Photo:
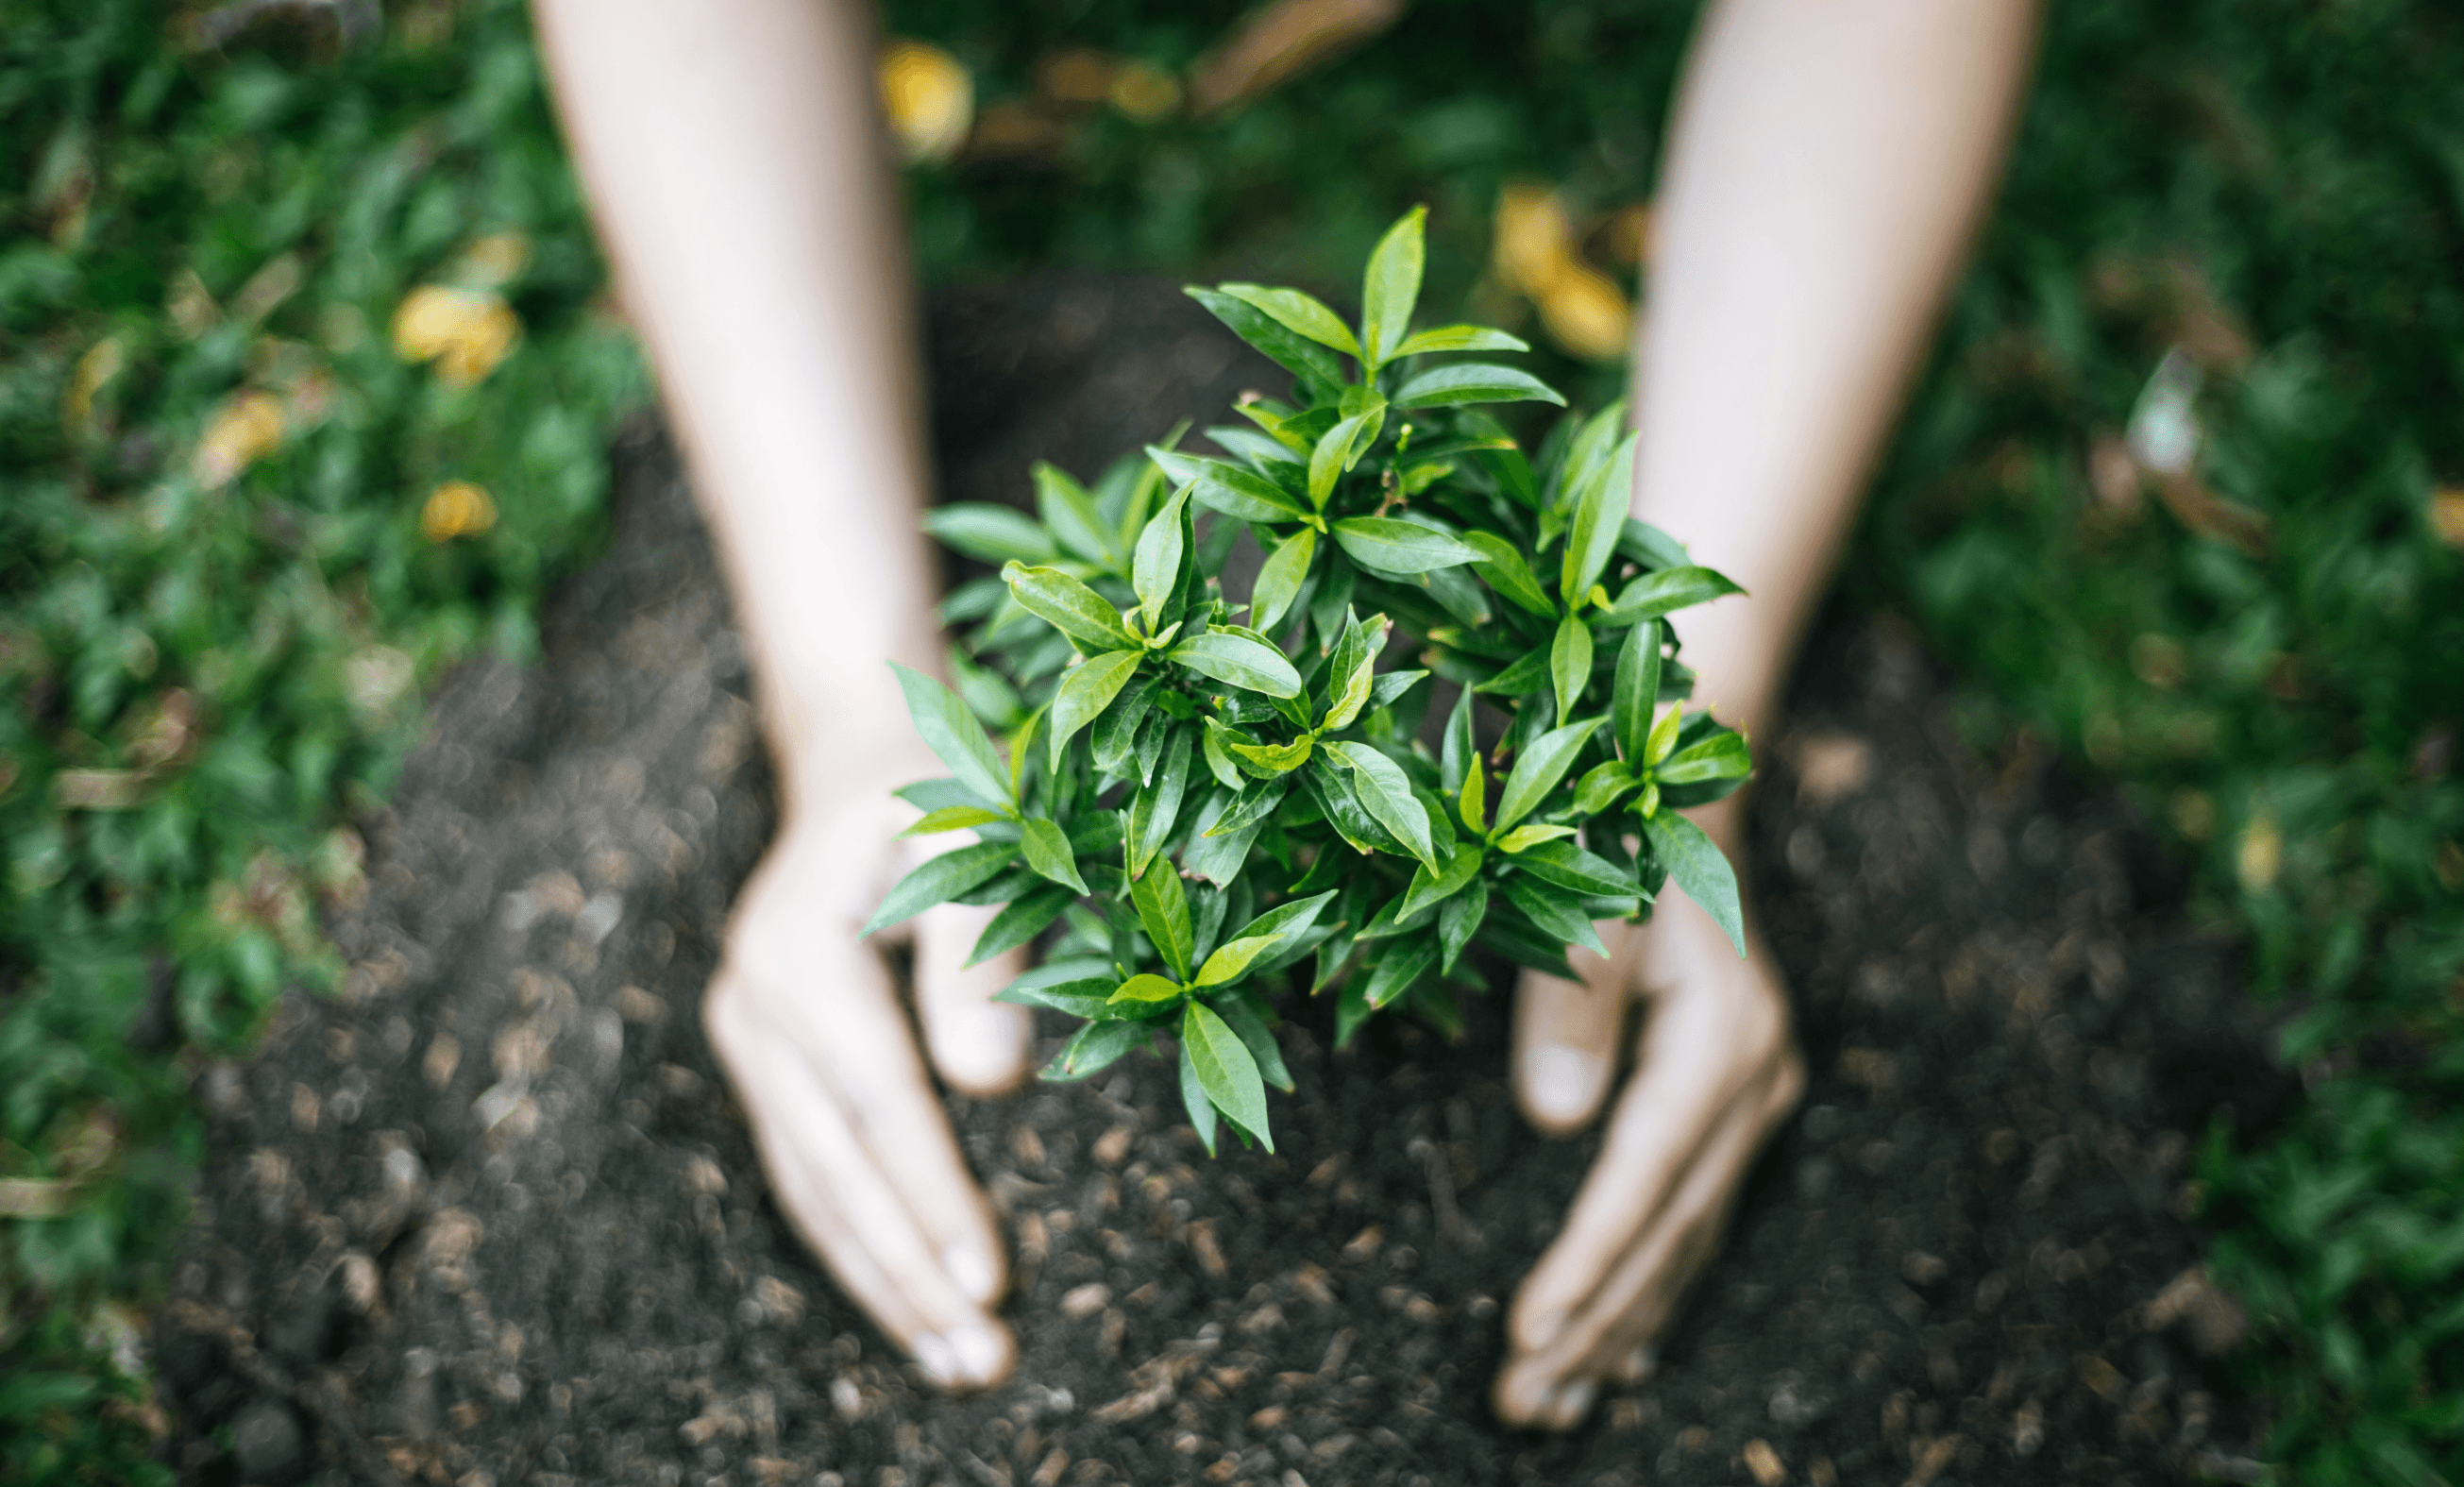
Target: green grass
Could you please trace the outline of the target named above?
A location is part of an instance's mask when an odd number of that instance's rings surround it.
[[[197,1130],[181,1092],[198,1057],[239,1047],[274,992],[336,974],[313,928],[319,897],[354,892],[347,810],[384,786],[415,726],[418,682],[485,646],[523,653],[539,587],[586,548],[604,485],[603,433],[644,388],[630,352],[592,303],[600,279],[516,6],[402,7],[383,46],[340,57],[277,31],[213,55],[184,55],[148,8],[17,2],[0,33],[0,1179],[72,1180],[67,1216],[0,1223],[0,1476],[74,1481],[146,1476],[132,1413],[102,1410],[105,1298],[154,1295]],[[2277,1001],[2309,1097],[2254,1151],[2212,1138],[2202,1172],[2216,1271],[2251,1303],[2254,1341],[2233,1365],[2274,1406],[2273,1460],[2302,1483],[2464,1479],[2464,792],[2452,763],[2464,710],[2464,559],[2429,525],[2430,492],[2464,476],[2464,31],[2427,0],[2076,0],[2056,7],[2008,182],[1881,476],[1844,580],[1861,600],[1909,613],[1960,666],[1980,731],[2035,730],[2124,789],[2194,869],[2196,914],[2244,939],[2253,989]],[[1499,7],[1431,0],[1354,57],[1220,121],[1077,113],[1046,164],[923,167],[908,177],[917,258],[936,279],[1063,263],[1309,284],[1349,303],[1348,266],[1405,206],[1431,203],[1430,305],[1501,306],[1484,275],[1491,208],[1503,184],[1544,179],[1584,211],[1645,199],[1692,8],[1655,0]],[[979,104],[1023,101],[1052,45],[1087,45],[1183,68],[1243,7],[891,0],[888,29],[946,45],[974,70]],[[2197,403],[2205,486],[2265,520],[2264,545],[2201,535],[2159,499],[2100,499],[2090,449],[2121,433],[2167,346],[2186,340],[2212,365]],[[478,388],[456,391],[391,353],[385,326],[402,295],[497,231],[527,234],[532,264],[506,291],[525,339]],[[303,366],[334,379],[324,419],[217,491],[187,473],[202,430],[237,388],[298,387]],[[174,689],[200,720],[187,749],[121,783],[130,810],[64,809],[62,775],[133,768],[163,749]],[[451,477],[485,485],[500,512],[493,531],[438,544],[420,535],[420,503]],[[62,418],[80,359],[118,337],[123,367],[81,419]],[[187,270],[220,309],[220,325],[181,329],[165,285]],[[250,323],[248,284],[289,253],[299,286]],[[152,1052],[128,1043],[159,980],[171,1015]],[[1616,373],[1564,362],[1540,373],[1604,398]]]
[[[487,648],[526,655],[540,588],[590,542],[603,503],[610,420],[646,394],[630,343],[593,304],[601,270],[545,105],[519,6],[464,7],[449,37],[329,57],[316,38],[276,30],[221,55],[184,53],[156,6],[11,4],[0,36],[0,1179],[55,1216],[0,1223],[0,1476],[33,1481],[145,1476],[143,1432],[90,1406],[113,1386],[99,1365],[100,1302],[156,1294],[200,1141],[184,1090],[200,1058],[243,1049],[261,1013],[287,986],[330,987],[341,967],[317,927],[319,906],[361,891],[350,808],[379,799],[419,725],[421,687],[446,664]],[[412,285],[479,273],[460,256],[476,239],[521,233],[529,262],[501,286],[524,336],[483,382],[458,388],[391,349],[388,321]],[[193,455],[218,413],[252,389],[282,408],[280,443],[227,484],[199,478]],[[438,543],[421,533],[428,493],[450,477],[477,482],[494,501],[493,528]]]

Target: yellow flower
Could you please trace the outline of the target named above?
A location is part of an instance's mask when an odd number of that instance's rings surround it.
[[[235,394],[219,409],[210,422],[192,461],[192,469],[199,481],[209,488],[225,484],[260,458],[279,448],[285,425],[282,403],[268,391],[250,389]]]
[[[1543,186],[1509,186],[1501,194],[1494,217],[1492,269],[1500,282],[1533,300],[1551,337],[1573,353],[1593,360],[1613,361],[1626,354],[1633,326],[1633,304],[1614,281],[1583,260],[1575,250],[1575,230],[1554,192]]]
[[[434,362],[438,377],[452,387],[466,387],[485,378],[509,353],[520,335],[520,322],[501,296],[489,291],[424,285],[407,294],[395,312],[391,329],[397,354],[409,363]]]
[[[938,162],[951,158],[965,142],[973,118],[973,82],[965,67],[946,52],[922,42],[902,39],[886,45],[877,63],[877,81],[883,106],[905,157],[911,161]]]
[[[458,536],[478,534],[493,527],[496,514],[492,499],[483,488],[468,480],[454,479],[440,483],[428,497],[421,515],[421,532],[431,543],[443,543]]]
[[[92,414],[94,400],[102,388],[121,372],[125,364],[124,348],[119,337],[109,337],[95,344],[77,362],[63,398],[63,422],[73,437],[82,433]]]

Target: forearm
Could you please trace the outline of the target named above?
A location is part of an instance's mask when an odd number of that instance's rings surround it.
[[[1753,594],[1685,618],[1686,655],[1725,720],[1751,730],[1765,722],[1788,655],[1821,594],[1866,476],[1992,187],[2025,75],[2037,14],[2033,0],[1722,0],[1705,19],[1678,106],[1655,216],[1655,241],[1639,354],[1637,513],[1683,540],[1699,561],[1727,571]]]
[[[845,0],[535,0],[560,111],[629,311],[647,344],[758,659],[765,713],[792,796],[810,779],[862,776],[904,761],[912,738],[886,658],[937,671],[932,568],[917,522],[925,485],[906,272],[871,103],[869,16]]]

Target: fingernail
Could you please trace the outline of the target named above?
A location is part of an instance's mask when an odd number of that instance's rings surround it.
[[[968,1383],[981,1384],[990,1382],[999,1369],[1003,1350],[1000,1338],[986,1325],[971,1324],[961,1328],[948,1340]]]
[[[1571,1122],[1582,1119],[1592,1108],[1605,1066],[1603,1060],[1591,1054],[1563,1044],[1541,1044],[1527,1051],[1524,1061],[1526,1098],[1534,1115],[1551,1122]]]
[[[1578,1423],[1587,1412],[1595,1398],[1595,1385],[1591,1379],[1578,1379],[1562,1386],[1555,1390],[1547,1407],[1550,1418],[1558,1428],[1567,1428]]]
[[[918,1364],[940,1387],[949,1387],[958,1382],[957,1354],[949,1342],[938,1335],[927,1334],[916,1339],[913,1351]]]
[[[998,1281],[997,1271],[988,1258],[976,1249],[969,1247],[955,1247],[943,1253],[944,1270],[963,1295],[977,1303],[989,1302],[994,1297]]]

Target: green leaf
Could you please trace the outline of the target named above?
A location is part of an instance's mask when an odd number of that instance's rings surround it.
[[[1475,748],[1458,798],[1458,814],[1467,829],[1477,833],[1485,833],[1488,829],[1485,821],[1486,782],[1486,765]]]
[[[1178,1084],[1185,1110],[1205,1151],[1211,1159],[1217,1152],[1219,1121],[1218,1113],[1206,1094],[1196,1065],[1191,1043],[1183,1039],[1178,1065]]]
[[[890,664],[900,684],[913,725],[930,749],[952,770],[955,777],[987,802],[1015,807],[1017,799],[1009,788],[1008,771],[979,720],[959,698],[936,680],[893,661]]]
[[[1313,380],[1331,388],[1342,386],[1344,379],[1336,353],[1294,332],[1255,306],[1221,291],[1190,285],[1184,290],[1249,344],[1305,380]]]
[[[1528,373],[1501,366],[1476,363],[1440,366],[1413,376],[1396,389],[1391,404],[1398,410],[1518,401],[1541,401],[1564,407],[1564,397]]]
[[[1048,463],[1038,461],[1031,468],[1041,519],[1066,551],[1107,571],[1118,571],[1122,557],[1111,525],[1103,520],[1091,497],[1076,479]]]
[[[1577,615],[1569,612],[1560,622],[1551,644],[1551,665],[1556,703],[1556,721],[1561,726],[1579,701],[1590,678],[1593,655],[1593,640],[1589,630]]]
[[[1244,974],[1251,964],[1273,947],[1282,937],[1269,935],[1237,938],[1215,949],[1200,967],[1194,983],[1199,988],[1214,987],[1233,981]]]
[[[931,858],[899,879],[861,932],[864,936],[901,922],[925,910],[960,896],[996,876],[1019,856],[1018,843],[989,842],[962,848]]]
[[[1617,864],[1589,852],[1570,840],[1555,840],[1526,848],[1518,856],[1515,864],[1525,872],[1555,886],[1587,898],[1633,898],[1640,891],[1635,878]]]
[[[1563,777],[1593,732],[1606,720],[1595,718],[1546,732],[1519,754],[1502,791],[1493,831],[1507,831],[1536,808]]]
[[[1639,783],[1622,762],[1612,760],[1603,763],[1589,771],[1577,785],[1574,804],[1577,813],[1586,817],[1596,815],[1606,810]]]
[[[1242,635],[1216,632],[1188,637],[1167,653],[1167,659],[1210,678],[1271,697],[1291,698],[1300,695],[1302,681],[1288,660],[1272,647]]]
[[[1305,734],[1287,744],[1255,744],[1226,740],[1225,747],[1259,768],[1274,774],[1283,774],[1298,768],[1310,758],[1315,743],[1314,735]]]
[[[1494,676],[1473,687],[1475,693],[1523,698],[1552,684],[1551,670],[1552,642],[1536,646]]]
[[[1653,776],[1662,787],[1743,777],[1751,771],[1752,765],[1746,739],[1735,731],[1722,731],[1674,754],[1653,770]]]
[[[1613,697],[1614,738],[1620,757],[1635,764],[1642,757],[1657,702],[1662,666],[1661,623],[1655,619],[1638,624],[1629,633],[1617,663]]]
[[[1602,624],[1618,625],[1659,616],[1722,597],[1746,593],[1745,589],[1712,568],[1698,566],[1682,566],[1647,573],[1629,583],[1601,619]]]
[[[1194,946],[1194,932],[1184,885],[1169,859],[1159,857],[1133,881],[1132,899],[1139,921],[1156,950],[1177,978],[1187,978]]]
[[[1362,342],[1373,369],[1390,359],[1406,335],[1419,290],[1423,272],[1425,207],[1414,208],[1389,229],[1373,252],[1364,276]]]
[[[1091,755],[1096,767],[1107,774],[1124,773],[1133,760],[1139,725],[1147,721],[1152,710],[1150,702],[1158,691],[1155,677],[1134,677],[1125,685],[1114,703],[1105,709],[1096,719],[1089,732]]]
[[[1304,526],[1275,549],[1260,568],[1252,592],[1249,620],[1252,629],[1273,635],[1301,588],[1316,547],[1316,531]]]
[[[1049,753],[1052,768],[1058,772],[1066,745],[1081,728],[1104,714],[1135,672],[1145,654],[1142,650],[1123,650],[1094,655],[1067,673],[1052,704]]]
[[[1653,726],[1646,740],[1640,763],[1645,767],[1656,766],[1668,757],[1673,749],[1683,725],[1682,705],[1673,703]]]
[[[1370,408],[1341,419],[1317,441],[1308,465],[1308,493],[1313,508],[1323,511],[1340,474],[1353,470],[1363,454],[1375,443],[1385,417],[1386,402],[1380,395]]]
[[[1334,522],[1331,531],[1341,548],[1359,565],[1384,574],[1411,575],[1473,562],[1480,553],[1455,537],[1414,522],[1388,518],[1355,517]]]
[[[1047,721],[1047,709],[1041,707],[1026,716],[1009,742],[1009,782],[1013,799],[1023,795],[1024,769],[1039,730]]]
[[[1393,941],[1372,965],[1363,996],[1370,1009],[1383,1009],[1403,994],[1435,965],[1440,948],[1424,934]]]
[[[1088,1023],[1043,1072],[1042,1078],[1055,1083],[1086,1079],[1149,1041],[1152,1032],[1148,1023],[1133,1021],[1107,1021]]]
[[[1444,352],[1480,351],[1526,352],[1530,349],[1527,343],[1504,331],[1465,324],[1425,329],[1412,335],[1394,350],[1392,359]]]
[[[1067,835],[1058,824],[1038,816],[1023,822],[1021,846],[1027,865],[1038,875],[1085,896],[1089,892],[1079,873]]]
[[[1370,690],[1366,711],[1373,714],[1396,701],[1430,674],[1424,670],[1401,670],[1375,675]]]
[[[1237,938],[1257,938],[1281,939],[1303,933],[1311,926],[1327,903],[1334,898],[1339,890],[1329,890],[1312,896],[1290,900],[1256,917],[1236,932]]]
[[[1185,547],[1184,514],[1191,487],[1182,485],[1164,508],[1147,522],[1137,541],[1133,564],[1133,585],[1150,634],[1157,630],[1179,578]]]
[[[1338,1050],[1346,1049],[1360,1028],[1374,1011],[1366,998],[1368,975],[1355,973],[1345,984],[1338,997],[1336,1019],[1336,1046]]]
[[[1203,832],[1202,838],[1227,836],[1265,820],[1288,794],[1289,786],[1280,779],[1268,779],[1247,787],[1221,811],[1218,820]]]
[[[1575,504],[1567,534],[1567,545],[1561,571],[1560,597],[1570,606],[1577,602],[1605,570],[1614,554],[1631,502],[1635,459],[1639,435],[1627,435],[1576,494]]]
[[[1440,786],[1442,792],[1452,794],[1462,789],[1469,773],[1479,768],[1480,759],[1474,723],[1472,696],[1468,688],[1458,692],[1458,701],[1449,715],[1441,736],[1440,770]]]
[[[1142,785],[1133,796],[1126,817],[1125,840],[1128,854],[1128,871],[1133,877],[1142,875],[1173,832],[1183,803],[1195,748],[1185,726],[1177,738],[1169,739],[1154,783]]]
[[[953,549],[980,561],[997,564],[1017,561],[1032,564],[1047,564],[1061,555],[1051,534],[1023,514],[1005,506],[982,502],[954,502],[928,508],[923,517],[925,530]]]
[[[1537,845],[1573,835],[1576,829],[1573,826],[1558,824],[1525,824],[1506,833],[1495,842],[1500,851],[1510,854],[1521,854]]]
[[[985,927],[964,964],[969,967],[1030,942],[1060,917],[1076,897],[1067,888],[1055,886],[1014,900],[1004,905]]]
[[[1283,326],[1309,340],[1358,360],[1362,351],[1350,327],[1331,309],[1315,298],[1298,290],[1241,283],[1224,283],[1218,286],[1220,292],[1258,309]]]
[[[1408,778],[1397,765],[1375,748],[1363,744],[1329,742],[1322,744],[1324,751],[1348,766],[1353,771],[1353,791],[1363,809],[1424,864],[1437,868],[1426,811],[1413,793]]]
[[[1252,1005],[1252,995],[1226,995],[1211,1004],[1249,1051],[1265,1084],[1287,1093],[1294,1091],[1295,1083],[1287,1070],[1269,1028]]]
[[[1728,936],[1742,958],[1746,953],[1742,936],[1742,912],[1737,881],[1731,866],[1713,842],[1694,823],[1673,810],[1663,810],[1644,820],[1644,832],[1659,860],[1687,898],[1707,912]]]
[[[1210,717],[1204,721],[1201,749],[1208,769],[1218,782],[1227,789],[1238,790],[1244,788],[1245,781],[1226,751],[1225,744],[1230,736],[1227,728],[1217,719]]]
[[[1459,842],[1441,871],[1433,873],[1425,864],[1417,869],[1397,910],[1397,920],[1408,920],[1457,894],[1476,877],[1485,859],[1485,854],[1478,845],[1470,842]]]
[[[1562,944],[1578,944],[1605,957],[1607,952],[1579,897],[1564,892],[1533,877],[1516,874],[1505,884],[1507,899],[1542,931]]]
[[[1441,904],[1439,918],[1439,939],[1441,951],[1441,973],[1451,973],[1465,946],[1479,930],[1486,914],[1490,890],[1486,878],[1475,876],[1463,891],[1447,899]]]
[[[1000,812],[975,806],[954,806],[933,810],[898,834],[903,837],[926,835],[974,827],[1010,819]]]
[[[1625,522],[1618,550],[1646,571],[1688,566],[1688,556],[1684,547],[1661,528],[1638,519],[1630,518]]]
[[[1129,1002],[1154,1003],[1171,1000],[1182,994],[1183,988],[1178,983],[1152,972],[1131,977],[1114,988],[1108,1000],[1114,1003]]]
[[[1473,530],[1463,533],[1460,540],[1475,550],[1474,569],[1497,593],[1527,610],[1546,618],[1555,616],[1556,607],[1535,577],[1520,550],[1505,539],[1488,531]]]
[[[1178,454],[1150,445],[1146,454],[1177,484],[1191,485],[1193,499],[1214,510],[1247,522],[1291,522],[1310,514],[1299,499],[1256,473],[1230,462],[1200,455]]]
[[[1129,629],[1114,607],[1075,578],[1053,567],[1029,567],[1014,562],[1006,566],[1001,574],[1019,604],[1076,641],[1099,651],[1141,648],[1142,640]]]
[[[1267,1121],[1264,1083],[1255,1059],[1242,1040],[1207,1005],[1192,1000],[1182,1015],[1181,1037],[1199,1082],[1210,1101],[1229,1119],[1273,1151]]]
[[[1370,697],[1375,678],[1375,665],[1384,646],[1390,625],[1381,613],[1367,621],[1350,619],[1331,659],[1327,677],[1329,698],[1320,732],[1333,732],[1347,726],[1360,714]]]

